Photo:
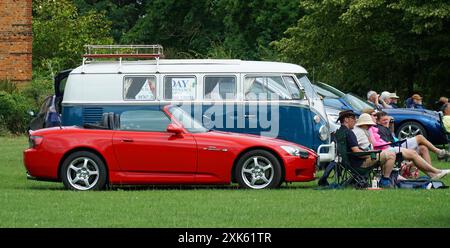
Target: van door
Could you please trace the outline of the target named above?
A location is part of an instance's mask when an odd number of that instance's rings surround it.
[[[73,69],[70,69],[59,72],[55,77],[54,80],[54,85],[56,100],[55,98],[56,111],[59,113],[61,113],[61,106],[64,94],[65,87],[67,80],[68,77],[70,73]]]

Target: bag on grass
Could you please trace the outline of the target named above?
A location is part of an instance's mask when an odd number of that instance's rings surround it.
[[[396,184],[397,188],[414,189],[437,189],[442,188],[440,189],[449,188],[442,181],[434,180],[429,179],[431,178],[425,177],[420,177],[416,179],[402,180],[398,180]]]

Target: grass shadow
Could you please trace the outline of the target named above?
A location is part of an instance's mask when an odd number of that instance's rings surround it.
[[[156,190],[160,191],[169,190],[178,190],[182,191],[195,190],[237,190],[241,191],[250,190],[254,190],[240,187],[237,184],[225,185],[167,185],[157,184],[159,185],[109,185],[106,189],[102,190],[103,192],[126,191],[145,191]],[[19,187],[13,188],[19,190],[23,190],[30,189],[28,190],[47,191],[68,191],[64,186],[60,185],[51,186],[47,185],[33,185],[26,187]],[[296,184],[294,185],[282,184],[279,188],[273,189],[266,189],[269,190],[281,190],[279,191],[298,189],[314,189],[318,187],[315,185],[300,185]]]

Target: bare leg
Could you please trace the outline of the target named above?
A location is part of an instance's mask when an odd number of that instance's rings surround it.
[[[395,157],[395,153],[385,150],[380,153],[381,158],[380,158],[383,176],[386,178],[389,178],[394,166],[396,155]]]
[[[401,151],[404,158],[408,160],[412,160],[416,166],[417,167],[423,172],[427,174],[428,176],[432,177],[441,172],[442,171],[435,168],[425,160],[417,154],[418,153],[413,150],[407,149],[402,148]]]
[[[419,145],[419,155],[424,159],[428,162],[427,163],[431,164],[431,160],[428,148],[427,147],[423,145]]]
[[[441,149],[439,149],[436,147],[431,143],[422,135],[419,135],[415,136],[418,145],[422,145],[427,147],[428,149],[437,154],[439,154],[441,153]]]

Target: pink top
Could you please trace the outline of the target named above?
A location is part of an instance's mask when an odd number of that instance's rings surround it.
[[[372,126],[368,129],[370,136],[370,140],[375,149],[379,149],[383,150],[388,148],[390,147],[390,143],[383,140],[379,134],[378,133],[378,129],[376,126]]]

